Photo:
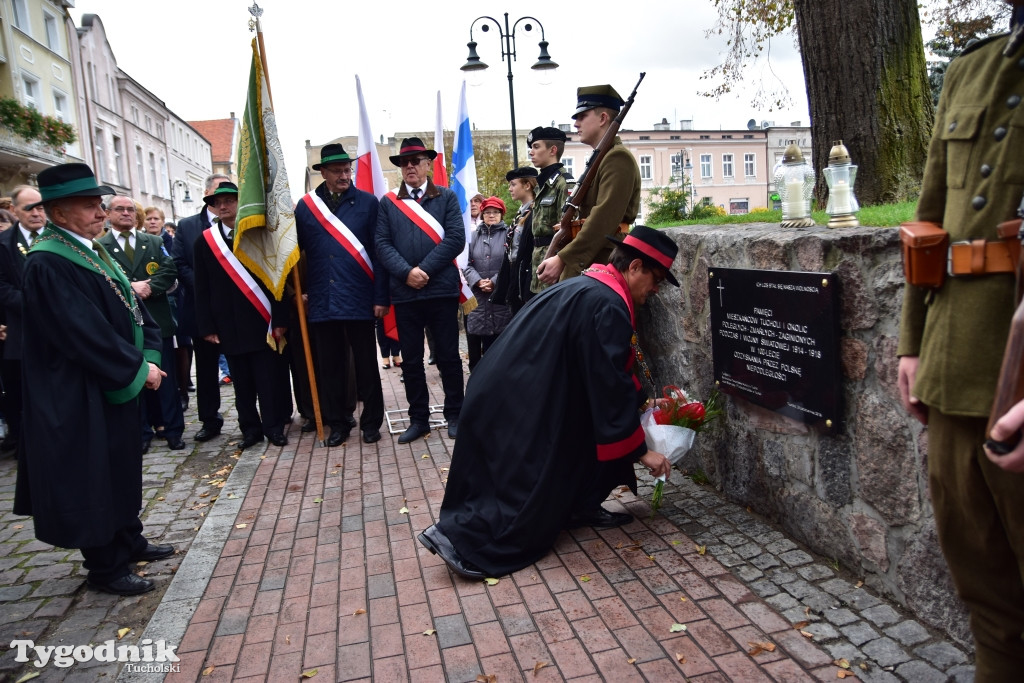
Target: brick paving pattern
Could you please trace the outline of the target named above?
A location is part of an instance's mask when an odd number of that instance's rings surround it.
[[[968,654],[805,550],[769,524],[677,473],[667,489],[661,514],[650,516],[648,479],[638,497],[618,491],[607,507],[633,512],[637,521],[616,530],[578,529],[561,535],[551,555],[492,585],[455,577],[414,538],[437,518],[453,443],[438,431],[413,444],[399,446],[386,432],[380,443],[365,445],[355,432],[342,447],[329,449],[292,427],[288,447],[248,450],[236,462],[230,434],[181,455],[160,448],[147,457],[147,533],[189,552],[141,569],[158,582],[157,598],[114,598],[83,589],[78,553],[56,550],[32,540],[31,521],[10,514],[14,464],[0,460],[0,577],[0,636],[32,638],[42,644],[103,642],[125,626],[133,628],[122,643],[162,638],[178,645],[179,667],[166,681],[290,681],[315,671],[314,681],[474,681],[481,675],[499,680],[714,681],[837,680],[837,660],[846,659],[858,681],[971,680]],[[38,671],[40,680],[163,680],[163,674],[134,674],[116,664],[88,663],[61,669],[18,664],[9,650],[0,655],[0,682]],[[383,370],[387,408],[406,406],[396,370]],[[436,371],[427,368],[434,400],[441,401]]]

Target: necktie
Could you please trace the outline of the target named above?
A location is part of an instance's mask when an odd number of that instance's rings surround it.
[[[124,245],[123,250],[129,261],[133,262],[134,258],[134,250],[131,245],[129,233],[123,233]]]
[[[422,194],[422,190],[420,188],[416,188],[411,191],[412,196],[415,201],[419,202],[420,196]]]
[[[34,244],[38,236],[39,232],[38,230],[31,230],[30,233],[30,247]]]
[[[105,249],[100,245],[97,241],[93,240],[92,245],[93,250],[97,252],[103,261],[109,266],[113,269],[113,263]]]

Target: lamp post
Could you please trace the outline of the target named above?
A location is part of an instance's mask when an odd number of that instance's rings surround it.
[[[695,206],[693,194],[693,165],[689,153],[685,153],[685,164],[683,170],[684,178],[688,179],[689,192],[687,197],[688,211],[688,218],[691,217]],[[682,149],[680,154],[683,154]]]
[[[493,23],[499,32],[499,39],[504,41],[501,58],[508,63],[507,76],[508,80],[512,135],[512,144],[514,168],[518,168],[517,137],[515,118],[512,63],[516,58],[515,33],[521,22],[527,21],[523,26],[524,31],[531,31],[533,26],[529,21],[535,21],[541,32],[540,53],[537,61],[531,68],[535,70],[550,70],[558,68],[558,64],[553,61],[547,51],[548,43],[545,38],[544,29],[540,21],[530,16],[521,17],[514,22],[510,30],[508,13],[504,13],[504,29],[499,21],[491,16],[483,15],[472,21],[470,29],[469,54],[466,63],[460,69],[464,71],[476,71],[488,68],[487,64],[482,62],[476,51],[477,44],[473,38],[473,29],[478,22],[484,20],[481,30],[487,33],[490,29],[488,21]]]
[[[193,201],[190,195],[188,184],[184,181],[180,179],[175,179],[171,185],[172,213],[172,217],[175,223],[177,223],[177,211],[175,199],[175,190],[179,185],[185,187],[184,196],[181,203],[187,204],[191,204]]]

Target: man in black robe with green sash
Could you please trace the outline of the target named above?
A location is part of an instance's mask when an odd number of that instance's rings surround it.
[[[50,222],[28,254],[24,275],[23,307],[24,449],[19,458],[14,513],[33,516],[37,539],[59,547],[81,549],[91,588],[120,595],[134,595],[154,589],[153,582],[129,572],[130,562],[158,560],[175,552],[172,546],[150,544],[142,535],[142,452],[138,433],[139,395],[143,388],[157,389],[160,383],[161,336],[159,328],[134,295],[128,279],[98,242],[106,217],[100,196],[115,194],[111,188],[99,185],[86,164],[72,163],[49,168],[38,174],[39,190]]]

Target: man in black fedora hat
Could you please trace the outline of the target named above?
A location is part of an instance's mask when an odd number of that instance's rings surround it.
[[[295,210],[298,241],[306,262],[307,317],[316,355],[315,369],[324,423],[331,428],[327,446],[339,446],[350,434],[352,416],[348,409],[349,369],[353,367],[358,396],[364,401],[359,425],[364,443],[378,442],[384,417],[384,402],[380,376],[377,370],[374,325],[375,317],[384,317],[389,302],[387,273],[378,262],[374,240],[378,214],[378,201],[373,194],[357,189],[353,182],[353,160],[340,144],[328,144],[321,149],[321,161],[311,167],[322,174],[324,181],[299,201]]]
[[[398,443],[408,443],[429,433],[429,397],[423,363],[424,329],[430,329],[434,340],[434,357],[440,373],[445,397],[443,409],[450,439],[456,437],[464,392],[462,360],[459,354],[457,314],[460,290],[460,275],[454,261],[465,245],[465,229],[457,198],[450,189],[436,187],[427,175],[436,154],[417,137],[402,139],[399,154],[390,157],[391,162],[401,169],[403,182],[396,192],[391,192],[382,199],[376,228],[377,254],[389,277],[391,302],[395,307],[395,314],[403,358],[403,372],[409,409],[410,426],[398,439]]]
[[[135,295],[130,283],[96,239],[102,233],[106,216],[100,198],[115,191],[99,184],[88,166],[74,162],[46,169],[38,174],[40,198],[50,222],[30,250],[24,272],[23,366],[25,406],[24,450],[19,460],[14,513],[32,515],[37,539],[59,547],[81,549],[90,587],[120,595],[134,595],[154,589],[153,582],[129,572],[130,562],[161,559],[175,552],[171,545],[151,545],[142,535],[142,456],[139,435],[139,395],[143,388],[158,389],[163,375],[159,368],[162,348],[160,330]]]
[[[635,158],[617,137],[597,169],[590,189],[580,205],[579,217],[583,222],[577,235],[555,255],[543,260],[537,270],[538,280],[546,285],[577,276],[592,263],[605,263],[611,251],[604,237],[628,231],[640,209],[641,183],[639,167]],[[582,143],[596,148],[616,117],[624,102],[611,85],[597,85],[577,88],[577,107],[572,117]]]
[[[234,254],[235,240],[234,230],[238,203],[238,187],[232,182],[222,182],[212,193],[204,197],[204,202],[217,210],[218,218],[195,242],[193,259],[196,294],[196,316],[198,335],[218,347],[227,359],[231,369],[239,426],[243,438],[240,446],[243,450],[261,443],[265,435],[275,447],[287,445],[287,438],[283,432],[285,417],[281,404],[285,399],[281,391],[281,380],[286,370],[284,357],[278,352],[280,340],[287,328],[287,305],[277,301],[262,282],[246,269]]]
[[[638,225],[614,250],[609,264],[592,266],[581,277],[548,289],[533,299],[513,320],[474,369],[438,522],[420,534],[419,540],[460,575],[475,578],[508,574],[535,562],[546,554],[562,529],[583,526],[615,527],[632,521],[631,515],[606,510],[601,504],[613,488],[624,483],[635,491],[634,463],[640,462],[656,476],[669,473],[670,465],[662,454],[647,450],[639,418],[647,400],[633,374],[635,355],[633,343],[635,312],[665,279],[678,286],[670,270],[678,247],[665,233]]]

